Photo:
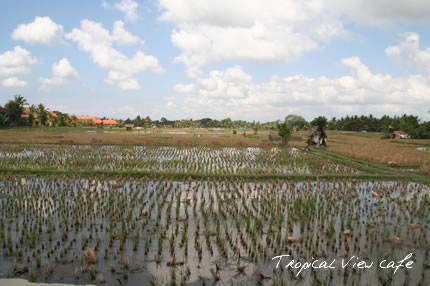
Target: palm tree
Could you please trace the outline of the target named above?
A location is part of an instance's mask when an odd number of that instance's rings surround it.
[[[22,115],[24,111],[24,107],[27,105],[27,101],[20,95],[15,95],[15,96],[14,100],[10,100],[5,106],[6,109],[8,109],[10,122],[13,123],[20,121]]]
[[[41,125],[44,126],[46,125],[48,118],[48,114],[46,110],[46,109],[43,104],[39,104],[38,109],[38,117]]]
[[[29,109],[28,117],[28,121],[30,125],[30,126],[34,126],[36,123],[36,116],[35,116],[37,113],[37,107],[35,105],[31,105]]]

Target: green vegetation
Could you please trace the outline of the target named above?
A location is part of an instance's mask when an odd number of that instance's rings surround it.
[[[135,127],[151,128],[164,127],[187,128],[196,129],[200,128],[253,129],[255,136],[259,130],[275,130],[279,125],[285,122],[295,130],[303,130],[313,126],[318,126],[324,129],[326,127],[331,130],[356,131],[365,130],[371,132],[388,132],[388,127],[392,126],[394,130],[402,130],[417,139],[430,139],[430,122],[421,121],[417,116],[409,115],[396,116],[392,117],[385,115],[379,119],[371,115],[367,116],[347,116],[337,120],[334,116],[329,122],[325,116],[319,116],[315,118],[309,123],[302,116],[291,114],[285,117],[284,122],[280,120],[266,122],[235,120],[228,118],[220,120],[205,118],[198,120],[189,119],[177,120],[169,120],[163,117],[159,120],[153,120],[148,116],[143,118],[139,114],[135,119],[117,120],[119,126],[124,127],[124,124],[134,124]],[[37,106],[28,104],[25,98],[20,95],[16,95],[14,99],[5,104],[5,111],[0,107],[0,127],[11,126],[59,126],[66,127],[89,126],[96,126],[92,120],[78,120],[75,115],[70,115],[57,111],[48,111],[42,103]],[[102,120],[107,118],[103,117]]]
[[[422,160],[420,151],[411,148],[428,144],[396,146],[396,141],[379,140],[377,135],[350,134],[346,137],[332,131],[333,144],[326,148],[304,147],[303,132],[292,134],[293,130],[316,126],[322,129],[337,122],[321,116],[308,123],[299,115],[288,115],[285,120],[266,123],[211,119],[170,121],[165,118],[154,122],[148,117],[124,121],[147,128],[163,125],[183,128],[220,127],[217,144],[208,145],[208,138],[200,132],[161,134],[120,134],[121,141],[111,145],[114,136],[108,133],[89,136],[86,128],[79,127],[74,118],[59,112],[50,112],[43,104],[29,106],[24,118],[25,99],[19,96],[6,104],[8,112],[0,118],[8,126],[28,125],[34,128],[14,128],[0,131],[13,139],[0,145],[0,262],[5,276],[44,282],[60,281],[75,284],[132,283],[149,280],[154,285],[214,285],[299,285],[303,280],[312,285],[350,285],[371,282],[376,285],[386,285],[394,276],[390,271],[353,271],[349,269],[327,272],[285,270],[275,268],[271,257],[285,253],[300,261],[324,258],[346,258],[355,255],[366,255],[367,260],[400,260],[408,253],[414,253],[415,272],[401,269],[396,277],[400,284],[419,285],[418,277],[427,277],[427,261],[421,255],[429,253],[430,186],[430,162]],[[284,144],[271,143],[258,131],[277,128]],[[47,138],[47,143],[24,143],[32,136]],[[156,144],[135,144],[130,138],[152,139]],[[379,154],[388,147],[394,147],[388,155],[407,150],[396,157]],[[412,161],[390,159],[406,157],[413,153],[420,160]],[[380,155],[381,161],[364,158],[360,154]],[[88,140],[75,144],[71,139],[82,136]],[[422,125],[406,124],[415,130]],[[74,136],[67,133],[76,131],[82,132]],[[240,128],[244,136],[234,134]],[[363,143],[351,153],[357,142]],[[416,139],[407,144],[420,144]],[[251,146],[242,143],[257,141]],[[78,126],[73,128],[47,126]],[[106,136],[105,142],[96,136]],[[284,146],[290,142],[296,147]]]
[[[79,176],[67,177],[1,176],[0,203],[0,259],[6,275],[44,282],[55,281],[61,277],[65,283],[82,284],[123,281],[142,281],[152,274],[152,280],[172,285],[180,280],[181,284],[200,283],[201,277],[211,284],[217,281],[226,285],[256,285],[264,280],[271,285],[288,285],[306,277],[314,284],[334,285],[341,279],[348,286],[353,281],[372,281],[376,285],[384,285],[374,271],[333,271],[330,276],[308,275],[309,269],[296,276],[293,269],[281,271],[271,257],[287,252],[293,259],[310,260],[337,257],[341,251],[344,258],[359,253],[365,253],[370,261],[382,258],[399,260],[411,252],[417,257],[428,250],[427,223],[430,216],[430,203],[429,188],[419,184],[392,182],[387,183],[351,180],[293,182],[279,178],[263,182],[247,181],[242,179],[204,180],[186,179],[182,181],[147,178],[138,179],[86,178]],[[425,261],[417,258],[414,262],[419,278],[425,271]],[[403,275],[404,281],[414,283],[414,276]]]
[[[344,118],[339,119],[333,118],[328,122],[328,129],[334,130],[357,131],[365,130],[369,132],[388,132],[389,126],[393,126],[393,130],[400,130],[409,134],[412,138],[421,139],[430,139],[430,122],[422,121],[416,116],[410,115],[403,114],[405,115],[391,117],[385,115],[379,119],[371,115],[367,116],[347,116]]]
[[[312,126],[316,126],[318,127],[322,130],[324,130],[324,129],[328,124],[327,118],[323,116],[319,116],[316,118],[312,121],[311,120],[311,124]]]
[[[288,123],[286,120],[285,122],[281,123],[278,124],[279,136],[282,138],[282,142],[283,144],[287,144],[291,137],[292,133],[292,128]]]

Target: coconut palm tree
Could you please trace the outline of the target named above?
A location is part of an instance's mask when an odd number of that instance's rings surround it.
[[[5,106],[5,107],[9,112],[9,119],[12,124],[14,123],[18,123],[21,119],[21,117],[24,111],[24,109],[27,104],[27,102],[25,98],[20,95],[15,95],[14,100],[10,100]]]
[[[38,113],[38,115],[39,121],[42,126],[45,126],[47,124],[48,118],[48,113],[44,105],[43,104],[39,104],[37,109]]]
[[[37,107],[35,105],[31,105],[29,109],[28,118],[29,125],[32,126],[36,125],[37,111]]]

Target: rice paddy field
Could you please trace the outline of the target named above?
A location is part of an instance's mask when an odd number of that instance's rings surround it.
[[[31,281],[49,283],[123,285],[427,285],[430,280],[430,183],[428,175],[420,169],[421,161],[390,163],[347,154],[342,146],[352,135],[335,135],[333,144],[326,148],[304,148],[298,140],[289,147],[270,145],[257,138],[249,138],[266,144],[229,144],[203,144],[204,136],[191,135],[193,144],[153,144],[75,143],[18,141],[1,139],[0,150],[0,279],[19,278]],[[410,152],[413,144],[393,143],[406,152]],[[322,267],[305,268],[306,263]],[[290,255],[281,259],[274,258],[281,255]],[[403,266],[393,269],[403,260]],[[334,268],[324,268],[325,262]],[[404,267],[407,261],[411,267]]]

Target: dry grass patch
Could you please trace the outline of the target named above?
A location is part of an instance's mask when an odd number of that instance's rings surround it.
[[[329,150],[347,155],[377,163],[400,164],[409,164],[418,165],[425,164],[430,156],[430,150],[417,150],[414,145],[405,144],[387,139],[381,139],[374,136],[357,135],[353,136],[350,133],[328,132],[328,146]],[[404,142],[418,142],[422,144],[428,144],[429,140],[405,140]]]

